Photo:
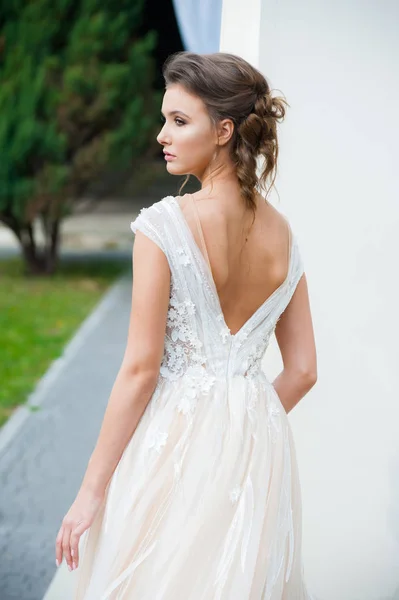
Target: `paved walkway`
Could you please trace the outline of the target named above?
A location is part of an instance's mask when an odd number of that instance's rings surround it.
[[[110,392],[123,355],[130,310],[131,282],[130,277],[124,277],[110,290],[67,347],[63,356],[54,363],[31,398],[29,403],[41,406],[38,411],[32,412],[22,406],[0,432],[0,556],[0,600],[41,600],[57,571],[55,563],[55,538],[64,515],[73,501],[81,483],[89,457],[94,447]],[[68,585],[72,583],[74,573],[66,570],[64,582],[61,569],[57,575],[56,585],[48,599],[68,600]]]

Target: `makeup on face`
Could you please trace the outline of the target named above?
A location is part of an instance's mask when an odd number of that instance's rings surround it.
[[[215,143],[208,114],[202,100],[186,91],[182,86],[177,84],[168,87],[164,95],[161,111],[164,123],[157,137],[157,141],[163,148],[164,157],[169,172],[176,175],[191,174],[200,178],[213,156]]]

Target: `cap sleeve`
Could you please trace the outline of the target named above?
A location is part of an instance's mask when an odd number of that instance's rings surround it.
[[[164,230],[164,216],[159,202],[158,202],[147,208],[142,208],[135,220],[131,222],[130,227],[134,234],[138,230],[145,234],[150,239],[166,254],[166,250]]]

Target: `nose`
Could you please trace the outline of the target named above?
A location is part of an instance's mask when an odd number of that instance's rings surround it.
[[[165,123],[162,128],[157,137],[158,138],[156,138],[159,144],[164,145],[168,143],[167,138],[167,136],[165,130],[166,123]]]

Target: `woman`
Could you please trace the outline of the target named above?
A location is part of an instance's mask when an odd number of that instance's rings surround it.
[[[170,56],[163,69],[166,85],[162,108],[165,121],[157,139],[164,149],[167,170],[173,175],[192,174],[202,183],[198,193],[164,198],[143,210],[131,226],[134,233],[132,310],[125,355],[110,397],[99,437],[77,497],[63,520],[56,542],[57,565],[65,558],[70,568],[79,568],[75,600],[303,600],[311,598],[304,583],[301,552],[301,498],[293,439],[287,415],[316,382],[316,356],[307,285],[297,241],[286,220],[258,191],[275,174],[278,153],[277,122],[285,116],[285,100],[273,97],[265,77],[239,56],[223,53],[205,55],[183,52]],[[260,363],[274,331],[282,354],[284,370],[270,383]],[[256,173],[258,158],[264,160],[259,180]],[[79,553],[79,539],[85,540]]]

